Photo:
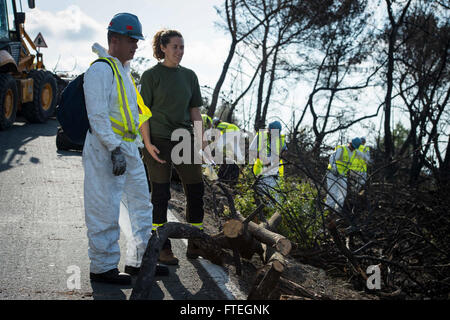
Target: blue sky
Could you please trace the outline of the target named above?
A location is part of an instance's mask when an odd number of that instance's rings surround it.
[[[135,14],[140,18],[146,40],[139,43],[139,49],[136,57],[145,57],[151,60],[147,68],[157,62],[152,56],[151,43],[152,37],[161,27],[170,28],[179,30],[184,35],[186,49],[182,65],[192,69],[196,72],[202,85],[214,86],[219,76],[229,45],[229,37],[214,24],[221,20],[213,7],[221,4],[223,0],[166,0],[162,1],[146,0],[131,0],[125,1],[111,0],[107,1],[89,0],[36,0],[36,9],[28,10],[27,0],[22,0],[23,9],[27,14],[25,28],[33,40],[40,31],[49,47],[41,49],[47,69],[58,71],[68,71],[76,74],[84,71],[95,58],[91,50],[92,43],[97,42],[106,47],[106,29],[113,15],[120,12],[129,12]]]

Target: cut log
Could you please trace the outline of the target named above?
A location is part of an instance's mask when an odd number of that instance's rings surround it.
[[[150,298],[151,289],[154,283],[154,277],[158,256],[164,244],[168,238],[181,239],[191,239],[198,248],[203,251],[202,256],[215,264],[222,266],[223,264],[222,258],[223,254],[221,247],[216,243],[214,239],[194,226],[188,224],[176,223],[170,222],[159,228],[152,234],[143,257],[139,274],[135,285],[132,291],[130,299],[133,300],[144,300]]]
[[[273,232],[277,232],[278,227],[281,223],[282,221],[282,217],[280,213],[279,212],[275,212],[270,219],[266,222],[262,223],[262,226],[267,229]]]
[[[248,222],[248,231],[258,240],[270,246],[273,246],[274,248],[285,256],[289,254],[292,248],[292,244],[288,239],[281,235],[266,229],[261,225],[259,225],[253,222]],[[237,216],[241,221],[245,221],[244,217],[237,212]]]
[[[269,264],[272,262],[276,262],[284,268],[287,264],[283,255],[272,247],[269,246],[265,244],[262,245],[262,246],[264,250],[263,259],[263,263],[265,264]],[[284,271],[285,270],[281,270],[280,272]]]
[[[244,226],[242,222],[238,220],[233,219],[226,221],[223,227],[223,232],[226,237],[231,239],[235,239],[243,235],[244,228],[242,227]]]
[[[247,300],[268,300],[273,293],[275,291],[282,272],[284,268],[279,262],[275,261],[264,266],[259,272],[259,276],[257,276],[257,280],[251,289],[249,294]]]

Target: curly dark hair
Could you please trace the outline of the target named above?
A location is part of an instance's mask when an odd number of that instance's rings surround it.
[[[175,30],[161,29],[163,30],[158,31],[153,38],[153,55],[157,60],[161,60],[165,58],[165,54],[164,53],[161,49],[161,45],[165,46],[166,47],[172,37],[178,37],[182,38],[182,37],[181,33]]]

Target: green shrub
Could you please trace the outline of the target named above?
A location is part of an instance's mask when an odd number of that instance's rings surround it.
[[[279,187],[270,191],[270,196],[256,194],[254,190],[255,178],[250,168],[246,168],[242,174],[236,187],[236,194],[234,198],[236,209],[245,217],[251,214],[257,207],[257,198],[262,203],[266,204],[263,212],[266,219],[268,219],[277,211],[281,213],[283,220],[277,231],[282,234],[303,248],[310,248],[315,246],[318,242],[318,237],[321,233],[323,229],[323,215],[316,209],[317,197],[317,189],[307,181],[302,181],[298,178],[279,179]]]

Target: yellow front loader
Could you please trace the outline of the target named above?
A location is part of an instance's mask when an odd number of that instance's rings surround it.
[[[25,12],[19,12],[17,6],[21,0],[0,0],[0,130],[5,130],[14,124],[18,111],[31,123],[41,123],[46,122],[48,118],[54,114],[60,87],[58,77],[51,72],[46,70],[43,63],[42,54],[38,50],[25,31]],[[31,10],[35,7],[35,0],[28,0],[28,5]],[[35,54],[31,54],[30,50],[34,50]]]

